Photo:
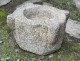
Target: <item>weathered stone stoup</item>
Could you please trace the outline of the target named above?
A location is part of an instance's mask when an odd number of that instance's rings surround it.
[[[21,5],[17,7],[17,8],[12,14],[8,15],[7,19],[7,23],[10,28],[13,29],[14,29],[15,33],[14,34],[17,44],[23,49],[27,51],[41,55],[45,55],[55,51],[59,49],[61,46],[64,35],[65,28],[66,22],[66,14],[67,16],[69,12],[67,11],[58,9],[54,7],[43,5],[38,5],[30,3],[25,3]]]

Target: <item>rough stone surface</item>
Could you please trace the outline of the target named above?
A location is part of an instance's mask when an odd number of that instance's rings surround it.
[[[76,6],[79,10],[80,12],[80,0],[73,0]]]
[[[11,1],[12,0],[0,0],[0,6],[5,5]]]
[[[68,20],[66,26],[66,33],[67,33],[71,36],[78,38],[80,38],[80,22],[69,19]]]
[[[66,22],[66,14],[67,16],[69,12],[67,11],[58,9],[54,7],[43,5],[37,5],[30,3],[25,3],[17,7],[17,9],[12,13],[14,14],[8,15],[7,20],[8,25],[11,29],[15,29],[15,33],[14,34],[17,44],[23,49],[40,55],[45,55],[55,51],[59,49],[61,46],[64,35],[65,28]]]

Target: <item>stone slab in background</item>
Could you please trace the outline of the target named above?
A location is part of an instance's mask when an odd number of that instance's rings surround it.
[[[27,0],[29,1],[25,1],[30,3],[43,5],[54,6],[51,4],[46,2],[42,2],[42,0]]]
[[[41,55],[45,55],[55,51],[59,49],[61,46],[64,35],[65,28],[66,22],[66,14],[67,16],[69,12],[67,11],[58,9],[54,7],[43,5],[38,5],[31,3],[25,3],[21,5],[17,7],[17,8],[10,16],[9,14],[7,18],[7,22],[8,26],[12,29],[15,29],[15,34],[14,34],[17,44],[23,49],[27,51],[28,51]]]
[[[79,10],[80,12],[80,0],[73,0],[76,6]]]
[[[34,2],[42,2],[42,0],[29,0],[27,1]]]
[[[0,0],[0,6],[5,5],[11,1],[12,0]]]
[[[68,20],[66,26],[66,33],[67,33],[71,36],[76,37],[74,38],[79,38],[80,40],[80,22],[69,19]]]

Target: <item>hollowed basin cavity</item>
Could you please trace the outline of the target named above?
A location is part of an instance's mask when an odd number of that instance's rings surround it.
[[[44,9],[47,7],[37,6],[39,7],[35,7],[27,9],[24,10],[23,13],[26,18],[32,20],[47,20],[53,18],[54,16],[52,12],[53,11],[51,11],[47,9]]]

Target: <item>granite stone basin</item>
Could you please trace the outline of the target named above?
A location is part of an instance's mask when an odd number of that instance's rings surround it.
[[[54,7],[43,5],[37,5],[30,3],[27,3],[23,4],[15,10],[12,14],[8,15],[7,19],[7,23],[10,28],[13,29],[14,29],[14,36],[18,45],[24,50],[37,54],[42,55],[46,55],[51,53],[59,49],[61,46],[64,36],[65,26],[67,21],[66,18],[69,12],[67,11],[58,9]]]

